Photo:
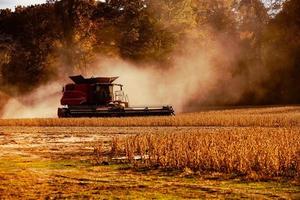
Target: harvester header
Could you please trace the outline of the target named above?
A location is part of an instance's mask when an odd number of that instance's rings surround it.
[[[68,84],[64,86],[63,91],[63,95],[61,99],[61,105],[64,107],[58,108],[58,117],[62,118],[67,117],[114,117],[137,116],[149,116],[170,115],[174,115],[174,111],[172,107],[168,105],[164,106],[160,106],[152,107],[148,106],[142,107],[130,107],[128,97],[123,90],[123,85],[112,83],[119,77],[98,77],[84,78],[81,74],[76,76],[70,76],[70,79],[74,82]]]

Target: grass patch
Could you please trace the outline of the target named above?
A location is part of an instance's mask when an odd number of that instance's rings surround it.
[[[159,170],[150,170],[143,172],[139,172],[131,169],[129,165],[120,165],[98,166],[92,165],[85,162],[76,162],[69,160],[52,160],[26,161],[19,157],[0,159],[0,189],[2,197],[9,199],[21,198],[25,199],[32,198],[58,198],[62,199],[69,198],[99,198],[112,199],[116,198],[125,199],[147,199],[151,198],[162,199],[190,199],[224,197],[237,198],[246,197],[250,198],[255,197],[265,197],[268,195],[276,195],[281,198],[288,198],[295,194],[299,194],[300,190],[297,186],[285,183],[272,182],[261,183],[243,182],[239,180],[210,180],[202,176],[183,177],[178,173],[169,173]],[[10,163],[9,165],[4,163]]]

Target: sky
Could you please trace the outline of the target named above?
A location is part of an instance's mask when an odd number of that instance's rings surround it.
[[[45,3],[47,1],[45,0],[0,0],[0,9],[9,8],[11,8],[13,10],[16,5],[21,5],[25,6],[29,5]]]

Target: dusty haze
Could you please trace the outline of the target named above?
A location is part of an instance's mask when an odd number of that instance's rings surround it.
[[[212,82],[214,74],[209,66],[207,59],[199,54],[188,57],[179,57],[174,67],[164,70],[159,70],[154,66],[137,66],[119,59],[115,59],[100,57],[94,65],[93,69],[89,69],[83,75],[87,77],[95,76],[119,76],[116,82],[124,85],[124,91],[129,95],[130,106],[145,106],[172,105],[175,109],[176,113],[182,112],[185,108],[184,107],[192,97],[197,96],[199,102],[207,96],[207,90],[213,82]],[[47,117],[55,117],[61,96],[62,85],[72,81],[70,79],[66,82],[60,80],[58,81],[41,86],[31,93],[25,96],[10,99],[4,107],[2,118],[24,118]],[[201,91],[201,95],[198,97],[198,91]]]
[[[127,62],[119,58],[107,58],[99,55],[96,62],[83,72],[79,71],[67,74],[59,80],[39,87],[34,91],[27,95],[10,99],[4,107],[3,111],[2,118],[27,118],[56,117],[61,95],[62,85],[73,81],[66,79],[66,76],[82,74],[86,77],[109,76],[119,76],[116,82],[124,85],[124,91],[128,94],[130,106],[148,106],[171,105],[174,107],[176,113],[196,111],[207,105],[233,104],[239,101],[243,95],[245,90],[249,90],[246,81],[252,81],[253,90],[256,96],[263,91],[260,91],[256,84],[265,77],[267,73],[255,67],[246,75],[240,72],[233,77],[230,66],[236,60],[232,59],[228,59],[228,49],[224,48],[217,43],[208,50],[204,51],[190,43],[185,47],[184,53],[174,54],[173,66],[164,68],[149,64],[137,65]],[[230,50],[233,55],[229,56],[233,58],[236,51],[233,46]],[[216,63],[222,63],[218,66]]]
[[[14,98],[10,98],[4,107],[3,110],[2,118],[37,118],[52,117],[56,117],[57,113],[57,109],[56,109],[59,105],[60,96],[61,96],[62,85],[58,82],[54,82],[43,86],[41,86],[34,91],[27,95],[19,97]]]

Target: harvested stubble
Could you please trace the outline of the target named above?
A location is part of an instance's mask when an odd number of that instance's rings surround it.
[[[206,111],[197,113],[181,114],[170,117],[138,117],[116,118],[73,118],[59,119],[55,118],[41,119],[0,119],[0,126],[117,126],[121,127],[132,126],[205,126],[234,126],[238,127],[243,126],[280,127],[285,127],[300,126],[300,112],[285,112],[284,109],[278,111],[270,109],[264,112],[263,112],[258,109],[238,109],[236,110],[214,111]]]
[[[182,169],[189,168],[196,172],[213,172],[230,173],[258,179],[265,178],[281,177],[294,178],[299,177],[300,173],[300,130],[296,128],[269,129],[263,128],[241,128],[243,129],[214,130],[210,130],[193,133],[177,134],[179,133],[145,134],[141,134],[128,137],[124,139],[113,139],[112,146],[111,156],[116,157],[125,155],[129,162],[138,167],[157,167],[165,169]],[[138,155],[145,159],[137,161],[133,158]]]

